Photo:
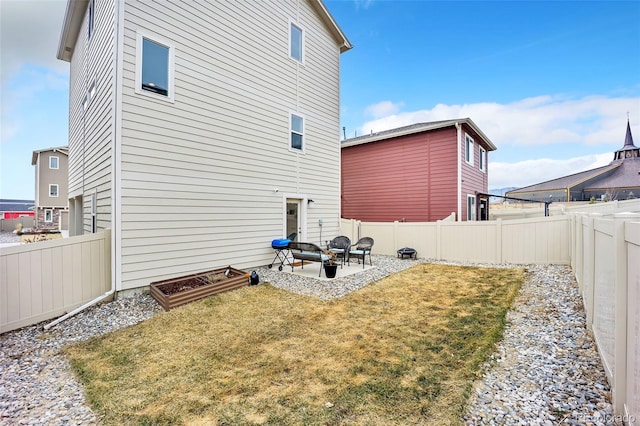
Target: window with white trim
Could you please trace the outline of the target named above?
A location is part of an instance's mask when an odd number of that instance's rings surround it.
[[[90,203],[91,226],[91,232],[96,234],[97,230],[97,205],[96,207],[97,199],[97,195],[95,192],[91,194]]]
[[[468,135],[465,134],[465,160],[468,164],[473,165],[474,161],[474,142],[473,138]]]
[[[59,169],[59,157],[55,156],[51,156],[50,158],[49,156],[49,168],[52,169]]]
[[[53,222],[53,210],[49,209],[46,209],[44,212],[44,222],[48,222],[49,223]]]
[[[304,33],[302,28],[290,21],[289,42],[289,54],[291,58],[301,63],[303,62],[304,44]]]
[[[475,195],[467,195],[467,221],[473,221],[476,219],[476,215],[475,200],[476,199]]]
[[[303,151],[304,147],[303,140],[304,142],[304,118],[299,115],[291,113],[290,124],[290,148],[294,150]]]
[[[486,172],[486,151],[483,147],[479,147],[479,170],[483,172]]]
[[[59,188],[58,184],[49,184],[49,196],[52,197],[58,197],[59,193],[58,188],[59,190]]]
[[[138,32],[136,36],[136,66],[135,93],[142,94],[173,102],[174,98],[174,47],[167,42],[157,37],[148,35]]]

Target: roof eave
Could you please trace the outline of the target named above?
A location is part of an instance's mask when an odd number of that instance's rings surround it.
[[[70,63],[73,52],[80,30],[86,9],[88,4],[88,0],[68,0],[57,53],[57,58]]]
[[[442,128],[451,127],[463,123],[468,125],[478,134],[482,137],[490,151],[496,150],[497,148],[490,140],[475,124],[469,117],[464,119],[449,120],[432,124],[426,124],[425,126],[412,128],[403,130],[396,133],[389,133],[381,135],[375,135],[350,142],[343,142],[341,147],[348,147],[399,137],[428,131],[437,130]]]
[[[340,49],[340,53],[343,53],[349,50],[353,47],[342,30],[324,4],[322,0],[315,0],[311,2],[311,3],[319,14],[322,20],[327,26],[330,31],[338,43]]]

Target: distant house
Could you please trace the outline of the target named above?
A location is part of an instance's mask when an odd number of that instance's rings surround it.
[[[112,275],[116,291],[138,289],[158,280],[229,265],[242,269],[267,264],[272,260],[271,240],[297,231],[300,240],[319,243],[320,236],[338,235],[340,222],[339,176],[340,164],[339,87],[340,55],[352,46],[321,0],[243,1],[68,1],[57,58],[70,62],[69,159],[70,236],[112,228]]]
[[[60,229],[68,230],[68,147],[61,147],[49,148],[33,151],[32,164],[35,168],[35,226],[39,228]]]
[[[0,199],[0,217],[4,220],[16,219],[22,217],[35,217],[34,208],[34,200],[22,200],[4,199]]]
[[[620,200],[636,198],[640,197],[640,149],[634,143],[629,122],[628,122],[623,146],[614,152],[613,159],[608,165],[521,188],[507,192],[507,196],[543,202],[554,202],[587,201],[591,199],[606,201],[616,199]]]
[[[468,220],[487,219],[488,210],[488,175],[488,152],[496,150],[495,146],[470,118],[416,124],[344,140],[341,145],[342,217],[377,222],[404,221],[411,222],[440,220],[455,212],[457,220]]]

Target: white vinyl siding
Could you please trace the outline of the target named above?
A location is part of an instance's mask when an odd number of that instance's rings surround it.
[[[97,191],[96,206],[98,214],[98,229],[111,228],[111,144],[114,134],[113,122],[115,87],[115,0],[100,0],[94,8],[94,23],[91,39],[81,36],[77,39],[70,65],[69,151],[69,196],[73,197]],[[90,232],[92,225],[89,212],[88,194],[85,199],[83,232]],[[89,9],[87,7],[80,34],[88,34]]]
[[[272,259],[271,239],[283,236],[283,197],[288,194],[315,199],[315,207],[307,211],[306,240],[319,243],[318,219],[324,219],[323,235],[339,233],[340,188],[339,183],[339,47],[310,4],[301,2],[152,2],[128,3],[125,13],[122,132],[122,287],[126,289],[148,285],[153,281],[228,265],[243,268],[267,264]],[[138,31],[162,34],[164,40],[175,48],[175,100],[174,104],[135,94],[136,36]],[[288,24],[293,18],[304,28],[304,66],[283,54],[289,47]],[[304,117],[304,155],[290,150],[290,111]]]

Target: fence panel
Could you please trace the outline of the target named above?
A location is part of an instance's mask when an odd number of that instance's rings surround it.
[[[629,222],[625,228],[625,241],[627,245],[627,278],[628,282],[627,311],[628,318],[627,327],[627,389],[626,393],[627,399],[625,406],[625,414],[628,419],[633,418],[640,419],[640,222]]]
[[[568,216],[556,216],[537,219],[511,220],[502,222],[502,262],[506,263],[565,264],[570,264],[570,232],[571,221]]]
[[[72,310],[106,293],[111,288],[110,243],[110,230],[99,233],[3,248],[0,258],[0,333],[54,318]]]
[[[33,228],[35,225],[35,217],[23,216],[15,219],[3,219],[5,218],[0,219],[0,231],[12,231],[16,229],[16,224],[21,224],[23,228]]]
[[[611,382],[615,371],[615,267],[614,225],[613,221],[605,219],[594,219],[594,261],[593,318],[593,334],[600,351],[606,374]]]
[[[440,252],[440,258],[445,260],[498,263],[501,261],[497,258],[497,222],[493,221],[471,221],[467,222],[451,222],[441,223]]]

